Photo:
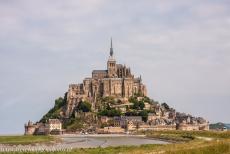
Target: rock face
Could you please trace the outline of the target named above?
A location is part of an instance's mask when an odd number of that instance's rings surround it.
[[[142,82],[141,75],[140,77],[136,77],[131,73],[131,69],[121,64],[117,64],[113,53],[112,41],[111,39],[111,43],[110,54],[107,63],[107,69],[105,70],[93,70],[92,73],[92,77],[88,78],[84,78],[83,83],[77,84],[70,84],[69,86],[67,98],[67,104],[68,104],[65,112],[66,118],[70,117],[70,115],[72,115],[74,109],[78,104],[81,100],[86,100],[92,103],[92,108],[95,109],[95,105],[97,97],[100,97],[113,96],[117,98],[127,99],[132,96],[136,93],[146,96],[147,92],[146,87]]]

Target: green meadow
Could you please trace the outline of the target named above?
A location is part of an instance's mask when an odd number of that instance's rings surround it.
[[[27,144],[44,143],[49,143],[54,142],[58,140],[56,137],[52,136],[27,136],[21,135],[23,136],[0,136],[0,144],[7,144],[16,145],[20,144],[24,145]]]
[[[111,147],[103,148],[97,147],[99,148],[78,149],[74,149],[70,151],[56,152],[27,152],[27,154],[35,154],[39,153],[44,154],[118,154],[116,153],[123,154],[144,154],[148,153],[155,154],[159,153],[164,154],[230,154],[230,132],[223,132],[201,131],[193,131],[189,132],[185,131],[150,131],[146,132],[139,132],[139,134],[145,134],[149,137],[161,139],[163,140],[172,141],[172,144],[161,145],[157,144],[150,145],[132,146],[127,146]],[[0,142],[3,143],[19,144],[24,143],[31,143],[52,142],[56,140],[54,137],[48,136],[15,136],[13,137],[0,137]],[[20,152],[14,152],[14,154],[20,154]]]

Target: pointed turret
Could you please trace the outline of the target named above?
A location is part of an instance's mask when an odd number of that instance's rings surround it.
[[[112,43],[112,39],[111,37],[111,42],[110,53],[109,60],[108,58],[107,64],[108,76],[111,77],[117,77],[117,71],[116,73],[117,70],[116,65],[116,61],[113,55],[113,48]]]
[[[110,52],[110,56],[113,57],[113,52],[112,41],[112,37],[111,39],[111,43]]]

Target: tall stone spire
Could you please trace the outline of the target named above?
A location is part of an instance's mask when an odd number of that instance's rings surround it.
[[[113,57],[113,52],[112,41],[112,37],[111,39],[111,43],[110,52],[110,56]]]

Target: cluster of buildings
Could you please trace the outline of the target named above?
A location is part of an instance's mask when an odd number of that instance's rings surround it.
[[[209,123],[208,121],[201,117],[195,117],[191,115],[183,113],[177,113],[176,116],[176,122],[178,125],[178,129],[183,130],[209,130]]]
[[[170,108],[165,109],[164,105],[157,104],[154,108],[153,113],[148,113],[148,114],[145,121],[142,116],[117,116],[113,117],[101,116],[100,119],[101,124],[105,125],[106,127],[98,129],[98,133],[113,133],[130,132],[140,130],[185,130],[189,131],[194,130],[209,130],[209,122],[204,119],[200,117],[194,117],[188,114],[176,112],[174,109]]]
[[[60,120],[58,119],[49,119],[46,123],[42,123],[36,122],[38,123],[34,123],[31,121],[27,121],[29,122],[24,125],[25,129],[25,135],[46,135],[51,134],[55,135],[62,134],[63,132],[62,128],[62,124]]]
[[[230,130],[230,124],[226,124],[221,122],[216,123],[210,124],[210,130],[221,131],[226,131]]]
[[[163,130],[183,130],[190,131],[205,130],[209,130],[209,124],[208,122],[192,124],[180,123],[173,122],[169,122],[167,119],[157,118],[154,120],[149,120],[150,119],[153,117],[150,113],[148,116],[148,120],[147,122],[145,122],[143,121],[141,116],[130,116],[110,117],[101,117],[101,121],[103,124],[107,123],[108,120],[113,121],[113,124],[109,126],[107,126],[103,128],[99,128],[97,129],[97,133],[121,133],[137,131],[144,130],[142,131],[151,130],[156,130],[154,131]],[[154,123],[157,121],[159,123]]]

